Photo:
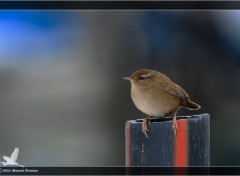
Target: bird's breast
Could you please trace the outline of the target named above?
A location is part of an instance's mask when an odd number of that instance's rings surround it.
[[[137,87],[132,87],[131,90],[131,96],[134,103],[136,107],[144,113],[150,116],[157,116],[164,117],[168,114],[175,111],[179,108],[180,104],[180,99],[168,93],[161,89],[140,89]]]

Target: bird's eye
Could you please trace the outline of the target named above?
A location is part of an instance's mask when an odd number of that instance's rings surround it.
[[[145,80],[147,78],[145,77],[141,76],[140,75],[139,80]]]

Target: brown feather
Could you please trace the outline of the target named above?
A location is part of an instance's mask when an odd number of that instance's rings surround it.
[[[198,110],[202,107],[196,103],[191,101],[192,100],[182,100],[182,104],[181,105],[186,108],[190,110]]]

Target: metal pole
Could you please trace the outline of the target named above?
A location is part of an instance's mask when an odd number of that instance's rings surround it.
[[[126,166],[194,166],[210,166],[210,114],[199,114],[201,115],[185,116],[178,116],[178,129],[177,134],[175,137],[172,130],[172,118],[154,119],[152,121],[148,126],[148,134],[149,138],[146,138],[141,129],[142,120],[131,120],[126,122],[126,126],[125,130],[126,136]]]

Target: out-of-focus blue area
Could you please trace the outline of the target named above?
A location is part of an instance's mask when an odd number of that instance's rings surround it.
[[[240,11],[227,11],[224,13],[218,13],[218,15],[215,15],[216,22],[217,26],[216,25],[217,29],[216,30],[218,31],[224,43],[225,43],[226,49],[229,53],[230,54],[236,54],[234,58],[235,59],[239,62],[240,58],[240,51],[239,47],[240,43],[240,37],[239,33],[240,29]]]
[[[196,112],[181,109],[178,115],[187,115],[201,113],[211,113],[211,165],[240,165],[239,117],[240,77],[240,30],[239,11],[74,11],[0,11],[0,145],[0,156],[9,155],[15,147],[20,147],[18,163],[27,166],[103,166],[124,165],[125,155],[124,140],[124,126],[126,120],[146,117],[133,104],[130,97],[130,85],[121,78],[143,68],[155,69],[167,75],[188,92],[192,100],[200,104],[203,108]]]
[[[181,17],[173,17],[174,12],[167,12],[163,14],[164,13],[158,12],[151,12],[146,15],[145,18],[144,22],[142,26],[146,32],[149,42],[152,46],[153,47],[158,47],[156,48],[163,47],[168,48],[171,44],[172,43],[170,39],[177,36],[175,39],[185,42],[184,39],[189,38],[187,37],[191,35],[191,29],[187,26],[189,25],[184,23],[187,23],[183,21]]]
[[[70,12],[66,13],[57,12],[49,11],[41,12],[43,11],[0,11],[0,43],[1,53],[5,53],[6,57],[1,57],[1,60],[27,59],[33,59],[28,57],[32,54],[40,55],[39,54],[43,55],[47,53],[51,53],[58,52],[55,50],[60,50],[67,47],[71,44],[75,36],[72,32],[76,32],[74,28],[74,16]],[[69,30],[69,32],[66,31]]]
[[[68,20],[71,20],[71,16],[68,15],[68,14],[56,11],[45,11],[44,13],[41,11],[1,11],[0,16],[1,19],[3,20],[16,21],[31,25],[35,26],[39,28],[47,30],[52,28],[57,27],[62,23],[66,23],[66,18],[68,18]]]

